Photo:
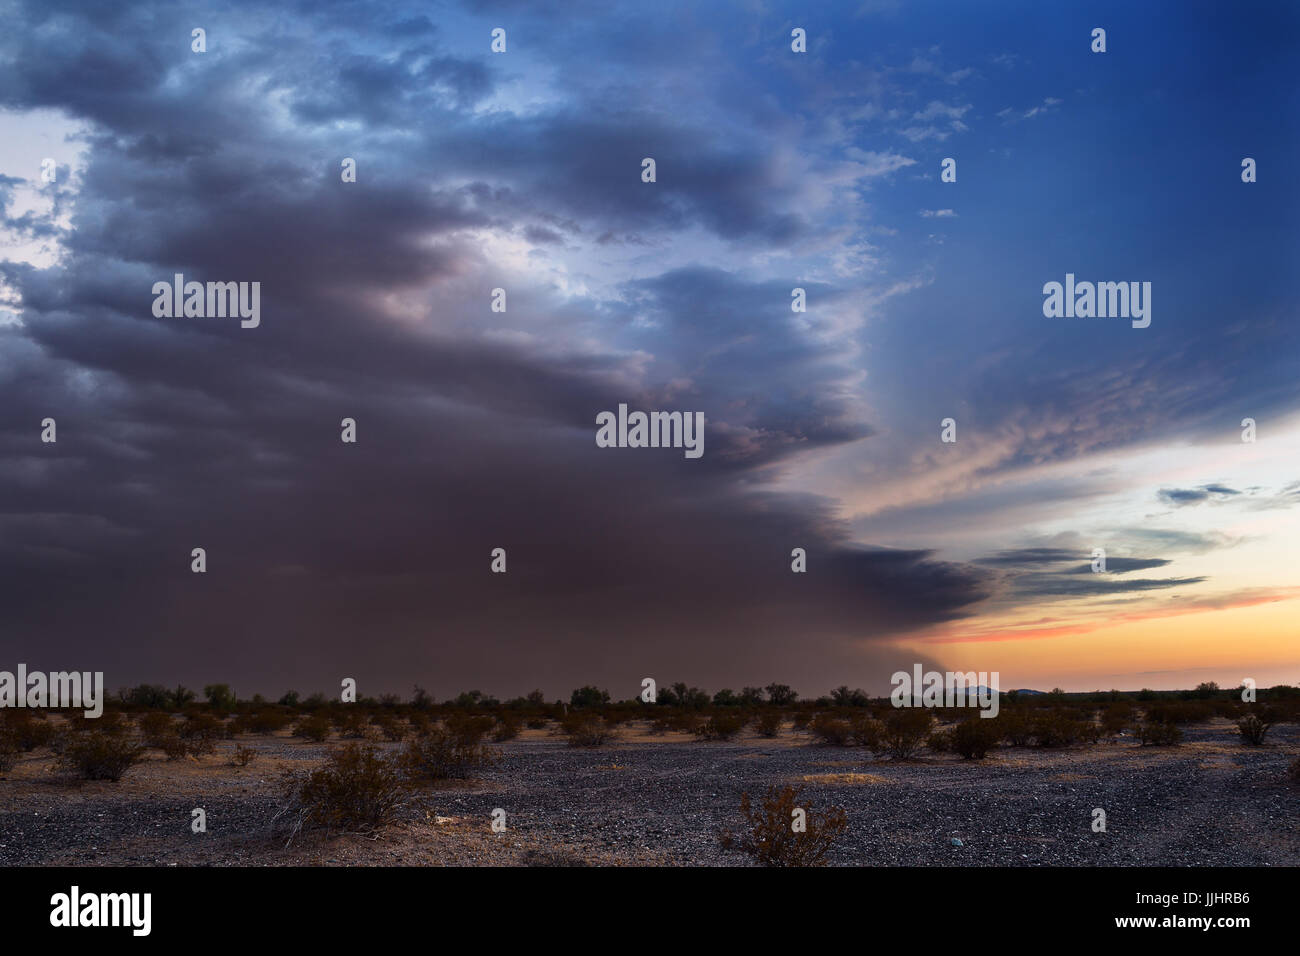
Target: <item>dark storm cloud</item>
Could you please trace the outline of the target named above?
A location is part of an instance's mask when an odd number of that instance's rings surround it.
[[[16,262],[0,267],[23,298],[21,326],[0,328],[0,470],[0,586],[7,658],[107,670],[109,683],[232,680],[242,693],[335,687],[342,676],[358,677],[366,694],[422,682],[443,695],[473,684],[500,694],[598,681],[630,697],[646,675],[739,685],[777,678],[815,691],[839,681],[870,686],[895,667],[862,644],[962,616],[990,593],[991,573],[919,551],[861,549],[826,499],[757,492],[758,479],[795,456],[869,435],[847,398],[852,372],[839,353],[789,311],[791,282],[755,282],[723,269],[686,269],[628,283],[618,301],[565,300],[541,289],[525,336],[496,335],[486,303],[496,275],[481,236],[556,234],[665,234],[699,224],[725,239],[783,245],[808,227],[791,211],[767,154],[618,109],[525,116],[471,111],[492,89],[492,73],[447,51],[440,30],[390,31],[387,54],[329,35],[314,47],[236,7],[213,7],[210,61],[190,59],[189,19],[162,6],[108,13],[94,5],[56,17],[37,5],[13,31],[33,42],[0,72],[0,101],[12,108],[55,107],[91,125],[87,160],[61,262],[47,270]],[[594,415],[622,401],[644,409],[701,409],[708,417],[705,458],[688,461],[678,451],[597,449]],[[177,271],[189,279],[261,281],[263,320],[255,331],[223,319],[154,319],[150,286]],[[660,189],[640,190],[637,170],[650,142],[660,163]],[[339,158],[361,156],[359,183],[339,183]],[[489,574],[489,551],[507,548],[509,574]],[[363,8],[339,4],[319,12],[327,25]],[[207,549],[208,574],[189,573],[191,548]],[[339,442],[342,417],[358,420],[358,444]],[[56,417],[58,444],[41,444],[38,423]],[[807,549],[809,573],[790,573],[793,547]],[[823,283],[801,283],[828,303],[843,293]],[[348,119],[367,124],[364,137],[329,128]],[[381,27],[404,22],[396,9],[372,15]],[[292,122],[266,104],[278,89]],[[598,332],[569,337],[567,322]]]
[[[993,555],[977,559],[975,564],[1016,569],[1031,569],[1047,565],[1076,564],[1074,568],[1053,570],[1074,573],[1091,573],[1091,556],[1059,548],[1023,548],[1003,550]],[[1109,555],[1106,560],[1107,572],[1120,574],[1138,570],[1147,570],[1165,566],[1171,563],[1168,559],[1118,557]]]

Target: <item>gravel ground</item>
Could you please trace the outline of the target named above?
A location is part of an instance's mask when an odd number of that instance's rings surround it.
[[[118,782],[71,782],[56,774],[49,755],[30,754],[0,782],[0,865],[87,864],[154,865],[745,865],[745,856],[719,849],[717,833],[738,826],[740,793],[760,795],[769,784],[802,785],[801,807],[843,806],[850,822],[828,861],[837,865],[1300,865],[1300,788],[1286,783],[1284,770],[1300,751],[1300,726],[1277,725],[1264,748],[1243,747],[1227,720],[1186,728],[1186,743],[1174,748],[1141,747],[1127,739],[1058,751],[1006,748],[977,763],[938,754],[907,762],[871,758],[858,749],[814,746],[802,733],[709,744],[675,734],[655,738],[634,727],[615,743],[596,749],[570,749],[563,739],[533,730],[502,746],[503,760],[475,780],[417,792],[397,825],[374,836],[308,834],[285,848],[286,834],[271,823],[281,804],[282,773],[315,766],[327,749],[283,736],[239,739],[260,753],[247,768],[231,767],[222,752],[199,761],[166,762],[156,754]],[[496,807],[507,811],[507,832],[491,834],[488,817]],[[208,833],[190,832],[191,810],[206,810]],[[1106,810],[1107,832],[1092,831],[1093,808]]]

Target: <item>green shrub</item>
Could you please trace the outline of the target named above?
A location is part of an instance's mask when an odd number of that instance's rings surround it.
[[[720,835],[720,842],[724,849],[739,849],[749,854],[761,865],[779,867],[822,866],[835,840],[847,828],[847,817],[843,809],[835,808],[819,813],[799,806],[800,790],[787,786],[781,789],[770,787],[758,808],[754,807],[747,791],[741,798],[741,813],[745,826],[740,834],[725,832]],[[804,809],[805,829],[801,832],[793,828],[798,809]]]

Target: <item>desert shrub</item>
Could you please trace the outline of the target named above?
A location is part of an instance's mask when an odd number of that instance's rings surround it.
[[[1240,718],[1237,725],[1240,736],[1244,743],[1256,746],[1262,745],[1271,725],[1269,721],[1257,714],[1251,713]]]
[[[466,778],[477,769],[496,763],[500,757],[500,752],[483,746],[480,742],[455,733],[444,727],[435,727],[409,741],[402,758],[404,766],[414,776],[432,781]]]
[[[933,721],[932,715],[928,711],[921,708],[897,708],[889,715],[884,723],[882,742],[884,748],[896,759],[908,759],[918,752],[928,737]]]
[[[521,725],[519,719],[512,714],[504,714],[498,720],[492,732],[493,741],[502,742],[516,738],[520,735]]]
[[[144,714],[139,718],[138,725],[144,743],[151,747],[159,747],[162,739],[169,736],[176,736],[175,722],[168,714],[155,711]]]
[[[931,733],[926,740],[926,746],[932,751],[938,753],[951,753],[953,750],[953,729],[941,729]]]
[[[1175,745],[1181,741],[1183,734],[1181,729],[1173,721],[1160,722],[1148,720],[1141,723],[1137,729],[1137,737],[1142,745]]]
[[[66,745],[59,761],[60,766],[87,780],[119,780],[132,765],[141,760],[145,749],[120,736],[95,732],[74,735]]]
[[[1300,786],[1300,757],[1298,757],[1289,765],[1287,773],[1291,782]]]
[[[1194,700],[1184,701],[1170,700],[1151,703],[1146,708],[1146,721],[1161,724],[1171,723],[1180,724],[1203,722],[1214,716],[1215,709],[1211,702],[1203,700]]]
[[[730,714],[712,714],[695,732],[698,738],[709,741],[720,740],[724,741],[733,739],[742,729],[745,722],[743,716]]]
[[[601,718],[594,715],[570,714],[561,722],[570,747],[593,747],[600,746],[614,739],[616,735],[615,729],[611,727]]]
[[[670,730],[683,733],[694,734],[703,722],[704,718],[700,715],[692,711],[679,711],[672,714],[669,719]]]
[[[390,713],[379,713],[372,718],[372,723],[384,739],[391,742],[401,742],[407,735],[407,727],[400,718]]]
[[[340,738],[362,740],[367,739],[370,733],[369,723],[365,714],[359,710],[349,709],[333,717],[333,725],[338,731]]]
[[[167,760],[179,760],[191,754],[190,743],[174,733],[169,733],[162,735],[150,744],[162,750]]]
[[[407,785],[397,761],[381,753],[375,747],[352,743],[330,754],[324,766],[315,769],[301,782],[294,781],[289,784],[290,808],[296,817],[290,840],[303,828],[320,827],[328,831],[341,830],[372,832],[392,822],[406,797]]]
[[[300,718],[293,728],[293,735],[314,742],[323,742],[328,738],[331,727],[329,719],[322,715],[313,714]]]
[[[29,752],[40,746],[49,745],[55,736],[57,729],[47,720],[34,718],[31,712],[24,710],[6,709],[0,712],[0,733],[10,738],[13,745],[23,752]]]
[[[239,767],[245,767],[255,759],[258,753],[255,749],[240,745],[233,752],[230,759],[231,765]]]
[[[178,732],[180,737],[188,743],[191,753],[197,756],[215,751],[216,741],[226,735],[225,725],[220,719],[208,714],[192,714],[180,725]]]
[[[782,724],[782,719],[779,712],[767,711],[758,715],[754,723],[756,732],[761,736],[769,738],[774,738],[779,736]]]
[[[741,815],[744,821],[744,830],[739,834],[725,832],[719,836],[724,849],[739,849],[749,854],[761,865],[789,867],[822,865],[835,840],[847,827],[847,816],[842,808],[834,808],[820,813],[805,809],[805,830],[798,832],[794,828],[800,793],[797,789],[787,786],[781,789],[770,787],[758,808],[754,807],[747,791],[741,798]]]
[[[851,734],[852,744],[873,751],[880,750],[885,730],[884,725],[881,721],[864,714],[853,717],[850,722],[852,730]]]
[[[792,721],[793,729],[797,731],[802,731],[808,728],[812,720],[812,715],[807,711],[797,711],[793,716]]]
[[[534,715],[526,718],[525,725],[530,729],[543,729],[549,724],[549,719],[543,715]]]
[[[409,722],[413,733],[417,735],[426,733],[433,727],[433,721],[427,713],[418,710],[413,712],[409,716]]]
[[[1134,710],[1131,704],[1124,701],[1111,703],[1103,712],[1101,726],[1102,731],[1108,735],[1117,735],[1133,724],[1134,716]]]
[[[1003,712],[998,718],[989,718],[1001,731],[1003,741],[1012,746],[1028,746],[1033,738],[1033,726],[1027,715],[1020,712],[1014,711],[1009,713]]]
[[[116,736],[124,735],[133,728],[130,720],[120,711],[105,709],[99,717],[88,717],[80,710],[66,714],[65,718],[69,730],[75,733],[89,733],[96,732]]]
[[[828,746],[848,746],[852,739],[853,728],[847,720],[827,714],[818,714],[808,725],[808,730],[817,740],[820,744]]]
[[[458,740],[467,745],[476,745],[483,741],[494,729],[496,722],[496,718],[486,715],[473,715],[455,714],[445,718],[444,725],[447,731]]]
[[[952,729],[952,750],[966,759],[983,759],[989,751],[996,747],[1002,735],[999,728],[992,726],[996,719],[992,718],[973,717],[959,723]]]
[[[8,728],[0,727],[0,773],[8,773],[16,764],[22,751],[21,747],[15,735]]]
[[[1091,734],[1090,728],[1095,726],[1091,720],[1079,720],[1069,711],[1062,709],[1052,709],[1035,717],[1032,724],[1032,733],[1037,746],[1045,748],[1066,747],[1085,739]]]
[[[242,715],[232,722],[231,728],[234,733],[249,733],[263,735],[274,734],[289,724],[291,718],[282,711],[270,708],[266,708],[250,714]]]

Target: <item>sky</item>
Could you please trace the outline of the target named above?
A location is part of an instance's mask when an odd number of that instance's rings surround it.
[[[1001,686],[1075,689],[1300,684],[1300,329],[1296,314],[1300,9],[1289,3],[718,3],[136,2],[0,2],[0,661],[48,670],[104,670],[107,685],[229,682],[243,696],[332,689],[351,676],[362,693],[567,693],[588,682],[630,699],[646,677],[715,689],[782,682],[811,697],[843,684],[883,695],[898,668],[998,672]],[[704,414],[705,452],[597,445],[596,416],[619,407]],[[260,320],[155,316],[153,286],[180,273],[189,281],[260,282]],[[1150,283],[1150,323],[1044,315],[1044,284],[1081,281]]]

